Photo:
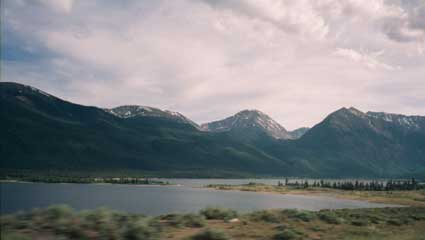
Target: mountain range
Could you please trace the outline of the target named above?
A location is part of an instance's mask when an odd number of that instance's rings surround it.
[[[111,171],[137,171],[156,174],[160,176],[209,177],[236,176],[287,176],[320,177],[410,177],[425,178],[425,117],[375,112],[363,112],[354,108],[342,108],[330,114],[322,121],[311,128],[301,128],[290,132],[263,112],[256,110],[244,110],[224,119],[200,125],[179,113],[146,106],[129,105],[108,109],[80,105],[65,101],[33,87],[11,82],[0,82],[0,158],[2,159],[0,168],[4,171],[21,170]]]

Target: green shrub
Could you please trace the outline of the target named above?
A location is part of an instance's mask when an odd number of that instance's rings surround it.
[[[292,217],[295,216],[298,212],[298,210],[296,209],[283,209],[281,213],[286,216],[288,217]]]
[[[199,214],[205,216],[206,219],[229,220],[230,219],[236,218],[238,215],[238,213],[234,210],[230,209],[220,208],[209,207],[204,209],[202,209]]]
[[[45,214],[48,221],[56,221],[62,219],[71,217],[73,214],[73,209],[66,205],[52,205],[45,210]]]
[[[420,221],[421,221],[425,220],[425,215],[414,215],[414,214],[410,216],[413,220]]]
[[[157,239],[157,230],[151,226],[151,225],[147,219],[143,219],[135,222],[132,222],[128,224],[127,228],[124,233],[124,239],[129,240],[146,240]]]
[[[4,215],[0,216],[0,225],[2,230],[4,230],[10,228],[19,228],[17,227],[20,223],[18,222],[20,222],[18,218],[14,215],[10,214],[11,215]]]
[[[397,226],[401,226],[402,224],[400,220],[396,219],[391,219],[387,221],[387,224]]]
[[[62,218],[55,221],[50,222],[50,224],[52,228],[56,233],[61,234],[65,233],[70,229],[68,228],[72,225],[69,219],[65,218]]]
[[[286,229],[290,226],[287,224],[281,224],[275,227],[275,229],[279,231],[287,230]]]
[[[312,231],[319,232],[324,230],[319,226],[315,225],[317,226],[312,226],[311,229]]]
[[[251,219],[255,221],[261,221],[273,223],[277,223],[281,221],[280,220],[276,214],[270,211],[266,210],[259,210],[261,211],[256,211],[250,214]]]
[[[184,225],[183,218],[181,214],[176,214],[172,213],[174,214],[168,214],[161,217],[162,220],[166,220],[168,224],[174,227],[179,227],[177,228],[184,227]]]
[[[414,220],[407,217],[402,217],[395,219],[397,218],[389,219],[387,222],[387,224],[396,226],[400,226],[406,224],[411,224],[415,221]]]
[[[104,224],[112,220],[112,215],[110,211],[104,208],[99,208],[94,210],[82,212],[81,215],[86,223],[93,226],[94,227]]]
[[[110,216],[110,220],[119,226],[121,226],[120,227],[125,225],[130,221],[136,218],[139,219],[145,217],[142,215],[138,215],[140,216],[135,217],[129,214],[120,212],[112,212]]]
[[[229,240],[230,238],[224,233],[220,231],[216,230],[207,229],[195,235],[191,237],[190,236],[190,240]]]
[[[185,226],[188,227],[201,227],[205,226],[206,222],[205,221],[205,217],[197,214],[186,214],[184,215],[183,216],[183,221]]]
[[[308,211],[297,211],[292,218],[298,219],[303,221],[305,222],[309,222],[315,219],[316,217],[315,213]]]
[[[332,224],[339,224],[343,223],[343,219],[339,217],[334,213],[329,211],[325,212],[320,212],[319,214],[319,218],[327,223]]]
[[[82,240],[84,239],[88,239],[87,232],[79,225],[73,224],[72,223],[66,231],[66,235],[71,239],[78,239]]]
[[[370,222],[374,224],[379,224],[382,220],[383,222],[383,218],[379,216],[369,216],[369,218]]]
[[[273,239],[278,240],[290,240],[299,239],[299,234],[292,230],[288,229],[287,229],[283,231],[274,235]]]
[[[37,231],[38,229],[47,228],[52,230],[58,234],[62,234],[66,233],[71,225],[71,221],[75,216],[72,208],[66,205],[53,205],[44,210],[34,209],[29,215],[34,226],[31,228]]]
[[[1,235],[1,239],[4,240],[31,240],[31,238],[25,235],[17,233],[6,233],[6,234],[2,232]]]
[[[203,215],[193,214],[186,214],[182,215],[178,214],[169,214],[162,217],[163,220],[167,220],[170,225],[176,227],[201,227],[205,226],[206,222],[205,223],[205,218]]]
[[[367,219],[354,219],[356,220],[352,220],[351,223],[352,225],[357,226],[365,226],[369,225],[369,223]]]

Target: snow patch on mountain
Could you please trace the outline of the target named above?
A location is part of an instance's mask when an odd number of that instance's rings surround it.
[[[278,139],[293,139],[294,137],[282,126],[267,115],[257,110],[243,110],[232,116],[222,120],[206,123],[201,125],[201,129],[205,131],[220,132],[230,131],[236,129],[257,129],[261,130],[271,137]]]
[[[196,128],[200,128],[197,124],[186,117],[180,113],[167,110],[163,110],[156,108],[146,106],[134,105],[125,105],[109,109],[104,109],[105,111],[114,115],[121,118],[145,117],[161,117],[170,119],[175,120],[179,122],[189,124]]]
[[[367,112],[367,116],[368,116],[375,119],[380,119],[386,122],[391,123],[411,129],[417,129],[424,128],[425,126],[425,117],[419,116],[408,116],[399,114],[395,114],[382,112]]]

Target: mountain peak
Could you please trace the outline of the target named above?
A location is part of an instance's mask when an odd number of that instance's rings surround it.
[[[408,131],[425,129],[425,117],[419,116],[409,116],[398,114],[394,114],[382,112],[369,112],[371,111],[365,113],[355,108],[351,107],[349,108],[342,108],[330,114],[324,121],[330,124],[330,126],[336,127],[340,129],[348,130],[363,128],[367,128],[372,130],[376,132],[384,133],[388,136],[390,136],[389,132],[389,128],[397,127],[400,131],[404,132]]]
[[[351,108],[348,108],[348,111],[353,114],[360,117],[364,117],[365,115],[365,113],[353,107],[349,107]]]
[[[292,138],[286,129],[279,124],[270,117],[262,112],[258,110],[250,110],[246,109],[239,112],[232,116],[222,120],[216,121],[210,123],[202,124],[201,127],[203,130],[215,132],[223,132],[241,129],[247,130],[248,129],[254,129],[259,130],[274,138],[279,139],[290,139]]]
[[[241,114],[252,113],[263,114],[262,112],[256,109],[245,109],[240,111],[236,114]]]
[[[247,109],[240,111],[233,116],[242,116],[248,118],[254,118],[259,117],[270,118],[269,116],[262,112],[258,110],[254,109]]]
[[[105,111],[114,115],[121,118],[147,117],[160,117],[175,120],[179,122],[189,124],[196,128],[200,128],[197,124],[186,117],[180,113],[172,111],[166,110],[160,110],[162,109],[147,106],[137,105],[124,105],[113,108],[109,109],[104,109]]]
[[[362,118],[366,117],[366,114],[363,112],[353,107],[348,107],[350,108],[343,107],[334,112],[329,115],[331,117],[341,117],[348,118],[353,116],[353,115],[357,117],[362,117]]]

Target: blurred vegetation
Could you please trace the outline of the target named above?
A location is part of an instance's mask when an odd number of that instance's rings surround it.
[[[177,228],[188,227],[196,227],[196,228],[205,226],[206,225],[206,221],[204,216],[203,215],[193,214],[166,214],[168,215],[160,216],[161,220],[166,220],[170,226],[179,227]]]
[[[226,220],[230,220],[237,217],[239,215],[238,214],[235,210],[223,208],[212,207],[208,207],[200,211],[200,214],[204,216],[205,216],[206,219]]]
[[[292,230],[288,229],[278,233],[275,236],[274,234],[274,239],[277,240],[288,240],[299,239],[300,237],[298,233]]]
[[[139,240],[143,239],[147,240],[152,239],[156,239],[161,229],[160,223],[156,219],[139,215],[134,215],[117,212],[101,208],[96,210],[77,212],[65,205],[56,205],[43,209],[35,209],[27,213],[18,213],[10,215],[5,215],[1,217],[2,239],[8,240],[17,239],[31,239],[42,236],[55,236],[60,239],[126,239]]]
[[[227,240],[231,239],[223,232],[218,230],[216,230],[207,229],[195,235],[187,239],[191,240]]]
[[[77,212],[65,205],[56,205],[43,209],[37,209],[27,212],[21,212],[0,216],[1,240],[52,239],[106,239],[110,240],[119,239],[129,240],[172,239],[198,240],[255,239],[285,240],[298,239],[380,239],[384,240],[423,239],[425,226],[425,208],[419,207],[361,209],[322,210],[317,212],[291,209],[281,210],[262,210],[241,214],[229,209],[209,207],[201,210],[198,214],[192,213],[181,214],[177,213],[151,217],[142,215],[119,212],[102,208]]]
[[[259,210],[261,211],[256,211],[250,214],[251,220],[256,221],[262,221],[272,223],[277,223],[281,221],[280,217],[274,212],[269,210]]]

